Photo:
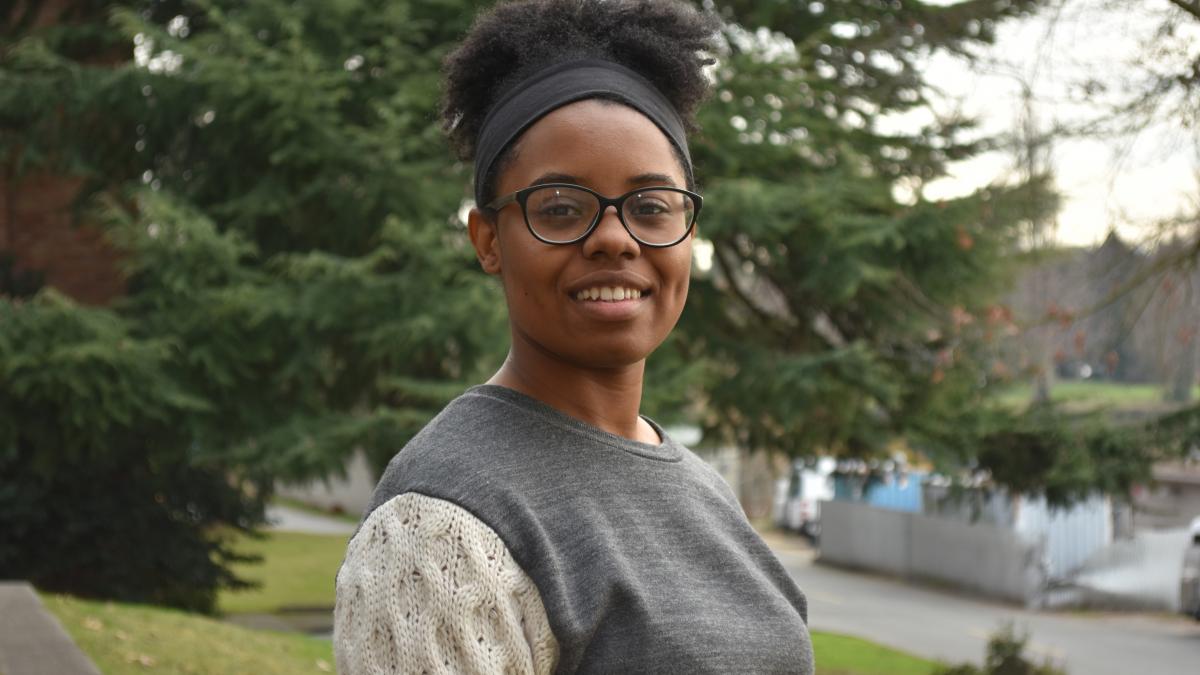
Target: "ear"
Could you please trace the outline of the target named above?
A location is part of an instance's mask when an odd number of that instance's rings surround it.
[[[501,270],[501,255],[496,221],[488,217],[484,212],[477,208],[472,208],[468,215],[468,233],[477,255],[479,261],[484,272],[494,275],[499,274]]]

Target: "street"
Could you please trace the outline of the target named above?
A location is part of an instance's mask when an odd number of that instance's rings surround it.
[[[814,629],[853,635],[928,658],[956,663],[966,661],[981,664],[989,635],[1006,622],[1013,622],[1019,630],[1031,634],[1028,652],[1040,660],[1049,657],[1075,675],[1125,675],[1170,675],[1200,672],[1200,624],[1183,617],[1147,614],[1037,612],[930,587],[910,585],[882,577],[813,564],[814,552],[801,544],[800,537],[774,534],[765,537],[808,598],[810,626]]]

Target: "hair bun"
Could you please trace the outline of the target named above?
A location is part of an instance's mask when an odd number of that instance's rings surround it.
[[[694,111],[709,94],[710,86],[701,69],[713,61],[704,54],[713,52],[720,25],[718,18],[680,0],[518,0],[501,3],[479,15],[464,40],[446,59],[443,66],[444,88],[441,113],[444,127],[457,156],[466,161],[473,161],[480,127],[493,106],[513,86],[538,71],[558,62],[597,57],[622,65],[649,80],[670,103],[688,128],[694,128]]]

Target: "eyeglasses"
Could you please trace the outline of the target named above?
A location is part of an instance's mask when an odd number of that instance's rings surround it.
[[[550,183],[524,188],[490,203],[485,208],[497,211],[514,202],[520,204],[528,229],[535,238],[547,244],[566,245],[584,240],[593,232],[608,206],[614,206],[625,229],[641,245],[657,248],[670,247],[683,241],[691,231],[703,202],[702,196],[686,190],[670,187],[654,187],[635,190],[615,198],[608,198],[582,186],[562,183]]]

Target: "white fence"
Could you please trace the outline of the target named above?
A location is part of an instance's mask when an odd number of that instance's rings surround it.
[[[855,502],[831,501],[822,503],[822,533],[820,543],[820,561],[888,573],[904,578],[927,580],[945,583],[991,596],[1027,604],[1037,603],[1044,583],[1041,546],[1006,528],[987,524],[972,524],[954,519],[883,510]]]
[[[1050,583],[1069,579],[1095,554],[1111,544],[1114,539],[1111,501],[1107,497],[1096,496],[1064,509],[1051,509],[1043,498],[1022,498],[1017,501],[1013,529],[1026,540],[1040,545],[1045,576]]]
[[[1095,497],[1065,509],[1050,509],[1044,499],[1022,498],[1012,500],[1009,507],[990,511],[1012,515],[995,522],[974,522],[962,515],[924,515],[885,510],[860,503],[841,501],[822,502],[820,556],[822,561],[886,573],[906,578],[930,580],[1029,605],[1044,603],[1046,589],[1070,580],[1088,560],[1113,542],[1111,501],[1104,497]]]

